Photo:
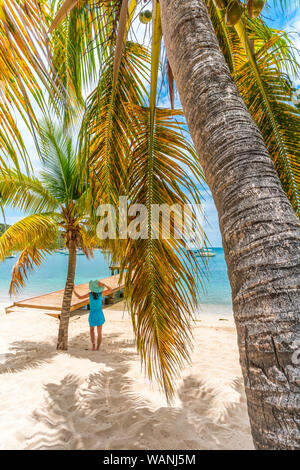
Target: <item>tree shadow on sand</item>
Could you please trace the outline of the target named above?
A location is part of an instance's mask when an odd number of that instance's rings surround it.
[[[29,368],[36,368],[50,361],[57,353],[52,343],[44,342],[38,342],[23,340],[10,343],[7,351],[0,356],[0,374],[8,373],[16,373]]]
[[[100,352],[95,354],[72,347],[68,353],[74,357],[83,358],[87,357],[91,360],[102,365],[102,371],[91,374],[85,379],[74,374],[68,374],[58,383],[49,383],[45,385],[46,397],[43,403],[37,407],[32,416],[34,431],[24,435],[26,449],[100,449],[104,450],[129,449],[242,449],[247,443],[247,448],[252,448],[243,389],[240,378],[232,386],[242,397],[240,402],[223,404],[222,416],[216,419],[214,412],[217,391],[209,387],[197,377],[189,376],[184,379],[178,391],[181,404],[177,406],[165,406],[155,407],[135,389],[135,381],[127,374],[130,370],[130,363],[136,356],[132,341],[124,341],[117,335],[106,335],[104,346]],[[84,338],[80,335],[72,339],[71,344],[76,345]]]

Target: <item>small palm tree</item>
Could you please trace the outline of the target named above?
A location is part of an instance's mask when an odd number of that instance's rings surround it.
[[[95,233],[89,221],[88,212],[91,190],[85,181],[84,174],[80,165],[79,153],[72,147],[72,138],[47,122],[41,129],[41,147],[43,154],[43,168],[38,178],[21,174],[17,171],[8,169],[3,170],[0,177],[0,190],[3,203],[23,210],[30,214],[13,225],[0,237],[0,257],[3,261],[11,251],[19,251],[20,255],[12,271],[10,287],[10,294],[14,293],[24,285],[28,273],[45,260],[45,255],[51,253],[55,247],[57,239],[61,235],[69,252],[68,271],[63,298],[58,337],[57,349],[67,350],[68,344],[68,328],[76,265],[76,251],[79,246],[87,257],[92,256],[94,248],[98,245]]]

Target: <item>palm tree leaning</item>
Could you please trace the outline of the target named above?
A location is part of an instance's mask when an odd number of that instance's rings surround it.
[[[84,172],[80,166],[79,154],[73,149],[71,137],[47,122],[42,128],[41,148],[43,153],[42,169],[38,177],[24,175],[14,170],[3,169],[0,176],[0,188],[3,204],[24,210],[28,215],[10,227],[0,238],[0,255],[2,260],[13,251],[19,251],[20,255],[12,271],[10,287],[11,295],[25,285],[27,274],[44,261],[46,255],[51,253],[56,245],[57,237],[62,236],[69,252],[67,277],[65,287],[59,326],[57,349],[68,350],[68,330],[72,295],[73,291],[76,266],[76,251],[79,246],[87,257],[93,255],[93,250],[99,243],[91,226],[87,215],[90,195],[90,189],[85,183]]]
[[[253,121],[234,83],[219,47],[206,7],[202,0],[160,0],[163,31],[167,51],[189,128],[217,208],[231,287],[242,369],[244,377],[252,433],[256,449],[300,449],[299,398],[300,388],[299,366],[293,361],[294,351],[300,339],[299,309],[300,299],[300,224],[283,190],[261,135]]]

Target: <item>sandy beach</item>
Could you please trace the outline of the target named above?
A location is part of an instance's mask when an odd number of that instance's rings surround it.
[[[70,322],[70,339],[68,352],[57,352],[55,348],[58,320],[37,310],[21,309],[4,316],[2,304],[0,319],[0,449],[148,449],[253,449],[236,342],[236,335],[232,316],[227,312],[221,311],[213,314],[204,305],[193,330],[195,341],[191,364],[186,366],[177,385],[177,396],[172,406],[168,406],[155,384],[151,384],[145,379],[135,348],[131,324],[123,305],[119,303],[105,309],[106,323],[104,327],[104,338],[100,352],[90,351],[89,335],[86,310],[76,311]]]

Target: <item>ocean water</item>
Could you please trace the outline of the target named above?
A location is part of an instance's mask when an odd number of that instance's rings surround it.
[[[18,296],[17,298],[26,298],[57,290],[64,288],[67,272],[67,265],[68,257],[62,254],[57,253],[47,256],[45,263],[29,275],[26,286]],[[212,248],[216,253],[216,257],[207,258],[207,267],[200,271],[204,271],[203,280],[204,287],[201,291],[199,302],[203,304],[222,305],[231,306],[231,295],[223,249],[221,248]],[[93,259],[87,260],[85,256],[77,256],[76,284],[84,283],[92,279],[102,278],[110,275],[109,262],[100,250],[97,250]],[[15,298],[10,299],[8,293],[11,270],[17,258],[5,260],[0,266],[0,302],[7,302],[15,300]]]

